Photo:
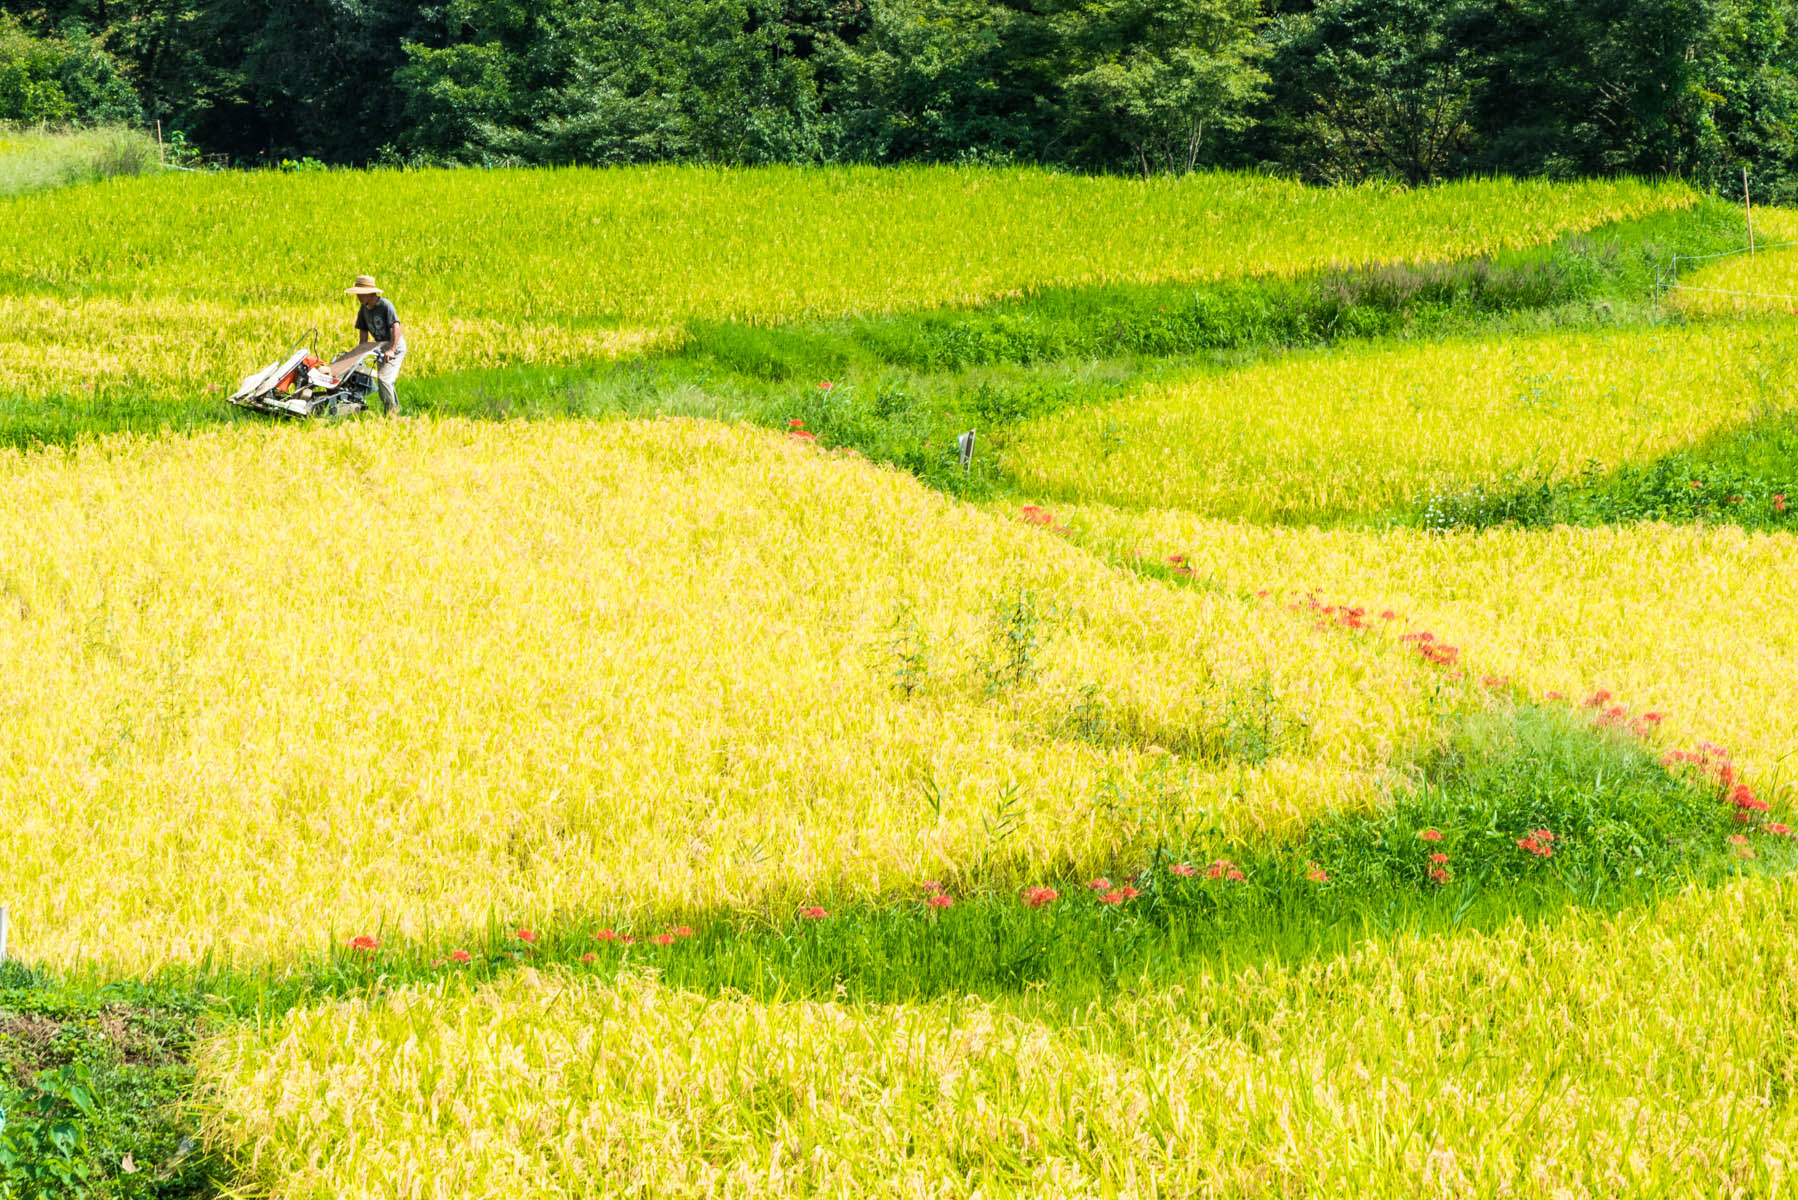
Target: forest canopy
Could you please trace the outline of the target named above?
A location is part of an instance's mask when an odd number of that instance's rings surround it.
[[[312,158],[331,163],[1002,162],[1145,174],[1218,166],[1272,170],[1319,182],[1390,179],[1416,184],[1465,175],[1671,175],[1734,191],[1745,167],[1765,199],[1798,200],[1798,0],[443,0],[51,0],[0,24],[0,121],[156,120],[204,150],[243,162]]]

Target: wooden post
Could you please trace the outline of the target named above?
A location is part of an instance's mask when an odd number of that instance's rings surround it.
[[[166,166],[166,156],[163,139],[161,119],[157,119],[156,124],[156,133],[159,156],[159,166]]]
[[[0,965],[6,961],[8,924],[6,906],[0,904]]]
[[[1742,178],[1744,193],[1744,206],[1750,246],[1749,246],[1751,257],[1755,254],[1755,239],[1752,215],[1751,200],[1749,190],[1748,173],[1745,164],[1742,169]]]

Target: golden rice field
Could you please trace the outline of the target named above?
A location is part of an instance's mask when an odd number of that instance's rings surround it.
[[[1070,408],[1008,430],[1004,456],[1011,473],[1043,495],[1134,505],[1150,503],[1249,522],[1295,522],[1377,514],[1432,491],[1513,474],[1566,478],[1593,464],[1608,468],[1692,444],[1712,433],[1798,404],[1789,327],[1782,323],[1733,324],[1410,344],[1305,353],[1145,388],[1113,404]]]
[[[0,886],[14,956],[73,981],[204,987],[195,1117],[244,1200],[641,1196],[1100,1197],[1785,1197],[1798,1181],[1798,884],[1742,852],[1732,882],[1587,908],[1570,895],[1506,922],[1463,908],[1428,933],[1377,915],[1360,941],[1304,952],[1205,944],[1082,999],[1049,983],[923,989],[908,1003],[873,1003],[830,974],[816,992],[679,987],[667,958],[442,960],[447,947],[526,938],[689,921],[727,934],[803,937],[918,912],[931,880],[961,919],[1052,880],[1098,912],[1087,877],[1177,878],[1159,854],[1288,838],[1342,814],[1379,814],[1458,719],[1552,696],[1666,714],[1635,752],[1722,742],[1755,795],[1797,804],[1798,537],[1699,523],[1434,533],[1366,521],[1439,486],[1645,460],[1793,408],[1784,323],[1690,310],[1687,324],[1335,348],[1165,376],[1118,399],[1016,424],[999,441],[1012,491],[970,502],[799,432],[689,419],[249,423],[0,454]],[[414,328],[417,372],[641,355],[708,317],[754,321],[941,308],[1050,285],[1290,274],[1333,263],[1457,258],[1696,201],[1686,188],[1625,182],[1329,191],[1228,174],[1149,183],[991,170],[666,170],[254,175],[119,181],[0,201],[0,393],[178,395],[268,359],[268,329],[348,324],[345,277],[374,270]],[[1161,953],[1134,890],[1104,917]],[[1425,661],[1399,634],[1426,631],[1461,648],[1452,670]],[[343,220],[374,197],[398,215],[390,229]],[[1278,725],[1254,754],[1228,749],[1256,721]],[[1320,620],[1315,604],[1356,606],[1367,623]]]
[[[1576,700],[1605,689],[1637,711],[1666,712],[1665,734],[1675,743],[1721,742],[1764,788],[1798,795],[1798,747],[1788,718],[1798,711],[1798,621],[1792,620],[1792,581],[1798,578],[1798,540],[1788,534],[1656,524],[1529,531],[1504,528],[1442,534],[1401,528],[1376,531],[1269,528],[1216,520],[1173,508],[1135,511],[1090,504],[1057,510],[1080,543],[1122,561],[1180,555],[1195,577],[1241,595],[1269,589],[1273,603],[1315,590],[1329,601],[1399,611],[1409,628],[1426,629],[1465,649],[1471,669],[1511,678],[1537,693],[1558,692]]]
[[[587,362],[667,343],[691,317],[765,322],[962,305],[1048,285],[1214,279],[1299,272],[1339,263],[1451,259],[1540,243],[1562,233],[1694,204],[1687,187],[1623,181],[1560,185],[1486,180],[1414,192],[1382,188],[1321,190],[1249,175],[1203,175],[1149,182],[991,169],[668,169],[256,174],[129,179],[42,195],[0,198],[0,390],[182,397],[246,375],[315,327],[328,347],[352,334],[353,309],[340,290],[359,272],[377,275],[410,327],[412,377],[476,367]],[[380,221],[344,218],[376,205]]]
[[[0,833],[0,889],[14,905],[14,943],[38,961],[131,974],[212,957],[253,965],[324,951],[353,931],[416,938],[572,914],[780,905],[914,889],[922,879],[1085,869],[1166,836],[1201,812],[1237,832],[1287,828],[1325,808],[1371,804],[1381,772],[1428,736],[1442,701],[1411,656],[1390,645],[1325,638],[1262,604],[1135,580],[1018,520],[958,505],[900,473],[744,428],[664,421],[594,425],[434,423],[221,432],[193,438],[109,441],[63,454],[11,454],[0,475],[0,652],[13,667],[0,686],[0,753],[11,803]],[[1264,687],[1309,728],[1303,743],[1257,766],[1191,761],[1170,773],[1165,756]],[[1038,675],[998,692],[987,676],[1005,657],[995,612],[1028,598]],[[895,625],[919,641],[925,658],[913,696],[895,688]],[[1095,743],[1069,732],[1080,703],[1098,703],[1126,735]],[[1165,818],[1121,817],[1101,802],[1115,788],[1154,799]],[[986,830],[1003,802],[1017,804],[1015,832],[993,845]]]
[[[611,986],[574,972],[523,972],[494,987],[470,989],[456,979],[308,1009],[212,1045],[205,1066],[221,1087],[223,1125],[245,1147],[254,1179],[286,1197],[610,1196],[971,1195],[1096,1196],[1777,1196],[1789,1192],[1798,1155],[1798,1111],[1789,1100],[1798,1063],[1798,989],[1789,948],[1798,931],[1798,887],[1784,880],[1687,895],[1615,916],[1579,912],[1551,922],[1441,938],[1398,937],[1328,960],[1197,975],[1186,985],[1066,1011],[968,998],[886,1007],[748,1000],[673,992],[644,977]]]

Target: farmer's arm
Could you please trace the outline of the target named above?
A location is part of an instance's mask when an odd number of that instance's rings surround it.
[[[359,350],[374,343],[367,329],[363,311],[359,310],[354,324],[360,338],[356,348]]]
[[[391,325],[388,339],[383,348],[385,350],[390,351],[404,340],[401,323],[396,320]]]

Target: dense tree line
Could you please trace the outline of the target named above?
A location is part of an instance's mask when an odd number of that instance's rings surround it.
[[[1798,199],[1798,0],[440,0],[37,0],[0,25],[0,119],[158,119],[206,149],[242,160],[310,156],[331,162],[1027,162],[1103,171],[1175,171],[1210,165],[1271,168],[1322,182],[1380,177],[1417,183],[1472,172],[1562,176],[1623,172],[1679,175],[1727,190],[1745,165],[1768,199]]]

